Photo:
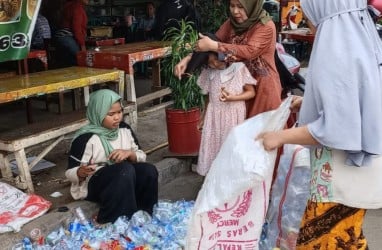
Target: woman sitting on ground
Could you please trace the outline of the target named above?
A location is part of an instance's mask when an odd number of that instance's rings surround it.
[[[153,205],[158,201],[158,173],[155,166],[145,162],[147,156],[139,147],[138,141],[130,127],[122,121],[123,113],[120,96],[112,90],[102,89],[91,94],[86,114],[89,124],[83,127],[76,133],[71,146],[66,176],[72,183],[70,191],[74,199],[84,199],[96,202],[101,206],[96,221],[100,223],[114,222],[120,216],[125,215],[130,218],[136,211],[143,210],[152,213]]]

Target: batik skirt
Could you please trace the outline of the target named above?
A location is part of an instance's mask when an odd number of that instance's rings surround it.
[[[299,235],[297,241],[297,245],[296,249],[301,250],[333,250],[337,249],[346,250],[357,250],[355,249],[367,250],[368,248],[366,239],[363,235],[362,228],[366,210],[362,209],[349,207],[338,203],[323,203],[308,201],[307,207],[302,219]]]

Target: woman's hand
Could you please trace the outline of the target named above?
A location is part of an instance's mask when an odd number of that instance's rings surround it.
[[[201,38],[197,41],[194,49],[198,52],[211,51],[215,51],[215,53],[218,49],[218,42],[211,39],[207,36],[202,35],[204,34],[199,33],[199,38]]]
[[[114,161],[115,163],[119,163],[125,160],[130,160],[128,161],[135,162],[136,160],[136,153],[130,150],[118,149],[115,150],[113,150],[108,157],[108,160]]]
[[[77,175],[81,181],[85,180],[88,176],[90,176],[94,174],[96,170],[96,164],[95,166],[91,160],[90,164],[85,164],[80,166],[77,170]]]
[[[275,131],[277,132],[263,132],[259,134],[256,138],[256,140],[263,140],[263,144],[264,148],[266,151],[270,151],[276,149],[280,147],[284,144],[281,139],[281,137],[279,131]]]
[[[175,66],[174,70],[174,74],[180,81],[183,74],[184,74],[188,64],[191,59],[192,54],[189,55],[185,57]]]
[[[299,96],[294,96],[293,95],[292,100],[290,107],[291,112],[295,113],[300,111],[298,110],[300,110],[303,99],[303,97]]]

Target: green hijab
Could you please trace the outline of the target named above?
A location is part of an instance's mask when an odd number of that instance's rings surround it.
[[[121,97],[115,92],[111,90],[106,89],[102,89],[92,93],[90,96],[86,114],[89,124],[79,129],[75,134],[73,140],[79,136],[86,133],[92,133],[98,135],[105,151],[107,157],[113,150],[113,149],[109,141],[117,140],[118,134],[118,129],[108,129],[102,126],[103,121],[110,109],[113,104],[121,100]]]
[[[245,10],[248,17],[248,19],[242,23],[237,23],[231,15],[230,20],[230,21],[236,34],[239,35],[247,31],[252,26],[260,21],[263,25],[264,24],[271,20],[271,18],[267,12],[263,9],[263,0],[239,0],[240,4],[241,3]]]

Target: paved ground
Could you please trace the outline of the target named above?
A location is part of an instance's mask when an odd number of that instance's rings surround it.
[[[67,220],[70,216],[70,212],[63,213],[57,212],[57,207],[64,205],[73,208],[80,206],[84,209],[86,214],[89,216],[95,213],[97,208],[93,203],[81,201],[75,203],[69,194],[69,184],[64,177],[64,173],[66,166],[67,153],[69,142],[63,142],[51,153],[44,158],[57,164],[57,166],[53,168],[33,174],[33,178],[36,188],[36,193],[51,201],[53,205],[49,213],[24,226],[18,234],[10,233],[0,235],[1,249],[10,249],[13,244],[18,241],[24,236],[28,235],[30,230],[37,227],[47,233],[58,227],[61,224],[65,224]],[[203,180],[201,177],[190,171],[191,159],[184,159],[164,158],[168,155],[167,146],[148,155],[148,160],[156,164],[160,172],[160,182],[159,195],[161,199],[166,199],[177,200],[182,199],[191,200],[195,199]],[[153,148],[167,141],[164,110],[160,110],[155,112],[139,116],[137,133],[143,148],[146,150]],[[370,210],[367,214],[364,228],[367,239],[368,238],[371,250],[377,250],[382,249],[382,210]],[[2,115],[0,118],[0,131],[10,126],[16,126],[25,123],[25,116],[23,112],[24,103],[17,103],[12,105],[6,105],[0,106],[0,111]],[[43,116],[53,120],[56,115],[53,111],[48,117],[44,109],[44,102],[37,101],[33,103],[35,107],[34,112],[36,117]],[[57,191],[64,195],[58,198],[53,198],[48,195]],[[149,89],[145,84],[142,90]],[[33,155],[34,151],[29,153]]]

